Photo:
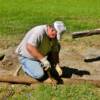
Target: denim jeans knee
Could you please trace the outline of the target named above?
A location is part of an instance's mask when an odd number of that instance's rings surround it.
[[[40,62],[36,61],[37,60],[32,60],[24,57],[20,57],[19,60],[22,65],[22,68],[24,72],[25,72],[30,76],[36,79],[40,79],[44,76],[44,72]]]

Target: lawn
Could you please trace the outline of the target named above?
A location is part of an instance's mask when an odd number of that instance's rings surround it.
[[[95,3],[94,0],[72,0],[62,0],[58,2],[58,0],[52,0],[54,1],[48,0],[28,0],[30,1],[24,0],[15,0],[17,1],[11,0],[0,0],[0,35],[19,35],[24,33],[30,29],[32,27],[36,25],[41,24],[51,23],[55,20],[63,20],[67,27],[69,32],[81,30],[85,29],[98,28],[100,25],[100,9],[99,5],[100,1],[99,0],[95,0]]]
[[[10,85],[5,85],[5,87],[0,87],[0,99],[7,100],[5,99],[10,100],[23,100],[21,99],[26,100],[99,100],[100,96],[100,89],[95,87],[90,84],[84,83],[80,83],[82,84],[76,84],[68,85],[70,84],[63,85],[59,85],[55,88],[50,85],[42,84],[40,85],[38,84],[33,87],[31,87],[23,85],[14,85],[16,86]]]

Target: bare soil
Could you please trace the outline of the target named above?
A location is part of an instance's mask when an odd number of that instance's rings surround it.
[[[63,42],[62,44],[61,42],[62,47],[60,53],[60,63],[62,67],[63,71],[63,77],[70,78],[76,78],[87,79],[100,80],[100,60],[91,62],[85,62],[84,59],[84,55],[86,51],[86,48],[85,50],[84,45],[80,47],[81,46],[76,46],[70,43]],[[13,74],[19,65],[19,64],[16,54],[14,53],[15,51],[16,46],[9,46],[6,48],[2,48],[0,49],[0,53],[4,53],[5,55],[4,59],[0,61],[0,75],[13,75]],[[1,44],[3,47],[2,43]],[[80,49],[81,47],[81,51]]]

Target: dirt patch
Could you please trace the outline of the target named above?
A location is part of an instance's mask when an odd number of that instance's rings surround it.
[[[65,45],[63,46],[62,44],[62,49],[60,53],[60,59],[61,65],[69,68],[70,69],[71,67],[72,71],[74,69],[78,69],[76,70],[83,72],[81,71],[86,71],[90,73],[90,75],[88,75],[84,73],[81,77],[81,78],[86,79],[93,79],[96,80],[94,79],[98,80],[96,79],[100,80],[100,72],[99,68],[100,64],[100,60],[91,62],[85,62],[84,59],[84,53],[86,52],[87,54],[87,49],[84,49],[80,51],[80,49],[77,49],[80,47],[68,46],[67,48],[67,44],[65,47]],[[77,73],[76,75],[73,71],[72,76],[73,77],[80,77]],[[96,53],[95,51],[94,54]]]
[[[65,44],[67,43],[62,43],[62,47],[60,53],[60,61],[62,68],[66,74],[65,76],[64,74],[64,77],[69,78],[76,78],[89,79],[100,80],[100,69],[99,71],[100,67],[99,69],[100,63],[100,61],[90,62],[86,63],[88,62],[84,62],[84,58],[83,53],[85,50],[84,48],[81,52],[80,49],[80,47],[75,47],[75,45]],[[4,53],[5,55],[4,59],[0,61],[0,75],[10,75],[8,74],[12,75],[19,65],[19,63],[17,57],[15,53],[15,48],[17,47],[8,47],[10,48],[0,50],[0,52]]]
[[[15,48],[11,47],[7,48],[9,49],[1,50],[1,51],[5,56],[4,57],[0,62],[0,67],[1,71],[0,69],[0,74],[8,74],[6,75],[11,74],[15,71],[19,64],[17,57],[15,53]]]

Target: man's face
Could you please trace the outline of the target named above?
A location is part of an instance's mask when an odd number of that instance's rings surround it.
[[[48,34],[48,37],[52,39],[56,37],[57,36],[57,32],[53,27],[49,26],[48,26],[47,30]]]

